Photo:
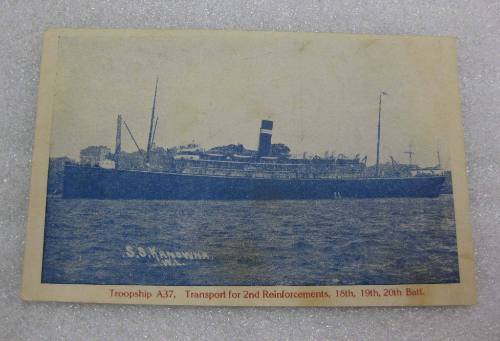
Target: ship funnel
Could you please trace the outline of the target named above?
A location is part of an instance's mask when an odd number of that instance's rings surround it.
[[[271,148],[271,142],[272,134],[273,122],[268,120],[262,120],[261,123],[258,150],[258,156],[261,157],[266,156],[270,156]]]

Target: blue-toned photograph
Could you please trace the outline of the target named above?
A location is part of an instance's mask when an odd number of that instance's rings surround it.
[[[61,37],[59,41],[47,189],[42,278],[42,283],[198,286],[290,286],[460,283],[447,115],[442,100],[448,96],[439,40],[403,40],[314,36],[307,39],[292,39],[274,34],[260,35],[258,41],[231,34],[210,35],[190,32],[139,39],[117,39],[95,36]],[[415,51],[434,51],[425,55],[431,60],[416,60]]]

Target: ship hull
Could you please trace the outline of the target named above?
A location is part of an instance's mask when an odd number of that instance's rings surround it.
[[[63,198],[115,199],[170,200],[261,200],[306,199],[360,198],[391,197],[438,197],[445,177],[439,176],[397,178],[320,179],[282,180],[191,175],[157,172],[106,169],[93,167],[67,165],[64,169],[63,188]]]

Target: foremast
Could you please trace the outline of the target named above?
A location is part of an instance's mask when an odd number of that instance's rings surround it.
[[[150,155],[154,142],[154,137],[156,129],[157,121],[157,117],[155,122],[155,113],[156,103],[158,84],[158,78],[157,76],[156,81],[155,90],[153,100],[152,110],[151,114],[149,131],[148,138],[146,153],[146,165],[149,165],[150,159]]]

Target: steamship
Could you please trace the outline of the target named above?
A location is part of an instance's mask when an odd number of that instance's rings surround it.
[[[68,163],[64,165],[62,196],[66,198],[161,200],[261,200],[306,199],[368,198],[385,197],[438,197],[445,178],[440,172],[421,172],[417,168],[401,172],[382,172],[379,166],[380,116],[381,94],[379,105],[379,132],[377,144],[377,162],[375,167],[367,167],[365,158],[328,155],[324,157],[291,157],[287,145],[272,143],[273,121],[261,120],[258,147],[257,151],[245,149],[241,144],[216,147],[206,150],[195,144],[168,149],[157,148],[154,143],[158,118],[155,112],[157,91],[157,82],[154,96],[146,151],[141,149],[123,117],[118,114],[115,150],[112,154],[106,146],[90,147],[80,152],[80,163]],[[133,158],[121,151],[122,131],[124,126],[138,149]]]

